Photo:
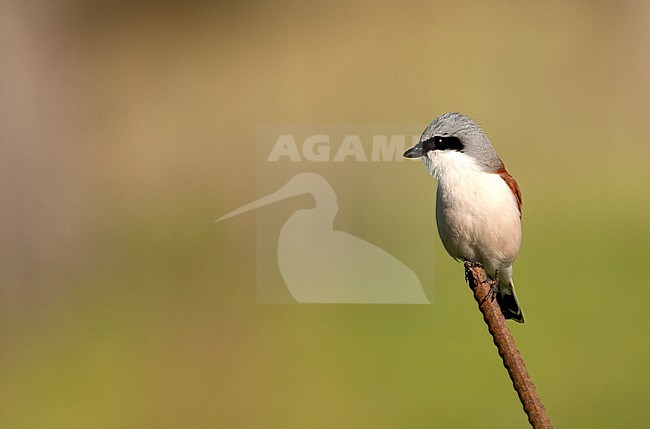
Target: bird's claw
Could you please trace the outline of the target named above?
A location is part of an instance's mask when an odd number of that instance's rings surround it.
[[[479,304],[479,306],[483,305],[490,297],[490,302],[494,301],[495,298],[498,291],[498,280],[487,279],[482,283],[486,283],[490,285],[490,289],[486,294],[481,300]]]
[[[482,265],[481,264],[477,262],[473,262],[465,260],[464,262],[465,274],[465,282],[469,282],[469,274],[472,268],[478,267],[482,267]]]
[[[498,292],[498,282],[499,284],[498,275],[498,269],[495,273],[495,278],[491,279],[486,272],[486,279],[481,283],[483,284],[487,283],[490,287],[490,289],[487,293],[481,300],[479,306],[484,304],[489,298],[491,302],[495,299]],[[482,267],[481,263],[464,260],[465,276],[465,281],[468,282],[471,269],[477,267]]]

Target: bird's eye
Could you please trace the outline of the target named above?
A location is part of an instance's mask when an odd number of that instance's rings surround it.
[[[439,151],[452,150],[462,152],[464,151],[464,146],[458,137],[445,135],[443,136],[434,136],[422,142],[422,147],[424,155],[425,154],[431,151]]]
[[[435,150],[453,150],[463,152],[464,148],[463,144],[458,137],[452,136],[434,136],[434,142]]]

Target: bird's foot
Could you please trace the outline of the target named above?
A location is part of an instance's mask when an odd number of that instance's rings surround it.
[[[479,306],[484,304],[487,300],[494,301],[498,292],[498,275],[499,273],[497,269],[494,279],[490,278],[486,272],[486,279],[481,283],[483,284],[487,283],[490,287],[490,289],[484,297],[480,300]],[[472,268],[479,267],[483,268],[482,264],[465,260],[464,262],[465,274],[465,281],[468,282],[469,280],[470,272]]]
[[[492,302],[495,298],[498,291],[499,275],[499,270],[495,270],[495,275],[493,279],[490,279],[486,273],[486,278],[485,283],[488,283],[490,286],[490,290],[486,295],[481,301],[479,305],[482,305],[487,299],[491,297]]]
[[[478,267],[482,267],[482,265],[481,264],[477,262],[473,262],[465,260],[464,262],[465,274],[465,282],[469,282],[469,274],[472,268]]]
[[[487,279],[483,282],[489,284],[490,288],[488,292],[486,294],[481,300],[479,304],[479,306],[483,305],[489,298],[492,303],[496,297],[496,295],[498,291],[498,280],[494,279]]]

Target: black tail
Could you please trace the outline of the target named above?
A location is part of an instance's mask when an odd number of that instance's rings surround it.
[[[497,301],[500,307],[502,313],[506,319],[511,319],[520,323],[524,323],[524,317],[517,299],[514,288],[514,284],[511,282],[508,284],[499,284],[499,290],[497,294]]]

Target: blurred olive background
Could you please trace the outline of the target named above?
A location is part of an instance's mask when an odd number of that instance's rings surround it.
[[[392,3],[214,2],[6,2],[0,15],[1,90],[0,225],[0,420],[4,428],[89,427],[369,427],[406,428],[527,427],[527,421],[463,279],[462,267],[445,254],[433,227],[434,183],[419,162],[401,162],[379,177],[366,178],[354,204],[370,221],[347,225],[344,201],[337,226],[384,247],[417,272],[433,305],[258,305],[256,297],[256,214],[214,224],[216,218],[256,198],[255,150],[258,124],[427,124],[440,113],[459,110],[480,122],[524,191],[524,244],[514,272],[527,323],[510,326],[556,427],[645,427],[650,421],[649,210],[650,8],[647,2],[424,2],[398,6]],[[314,204],[306,197],[294,201],[295,208]],[[340,170],[340,183],[359,174]],[[264,210],[289,210],[281,204]]]

